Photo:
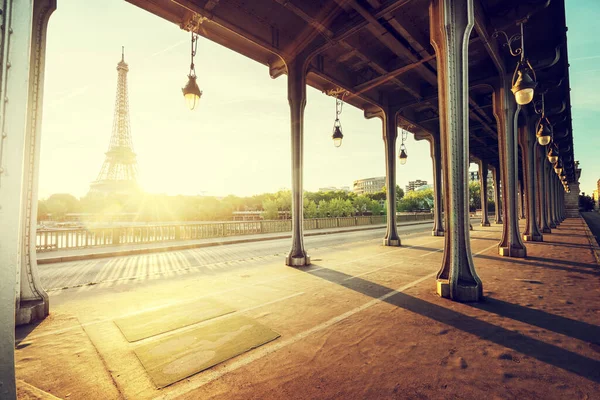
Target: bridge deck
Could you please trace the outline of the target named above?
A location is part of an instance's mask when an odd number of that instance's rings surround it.
[[[502,226],[474,227],[471,244],[477,270],[484,284],[486,302],[470,305],[444,300],[435,295],[434,278],[442,256],[443,238],[426,236],[406,237],[401,248],[382,247],[379,239],[318,249],[311,253],[313,265],[302,270],[282,266],[281,257],[253,259],[233,269],[198,275],[188,271],[141,283],[122,281],[70,289],[52,295],[52,315],[37,326],[23,327],[17,330],[17,374],[22,394],[33,386],[62,398],[150,398],[298,398],[422,398],[437,397],[484,398],[593,398],[600,388],[600,270],[582,218],[566,220],[540,243],[528,243],[528,259],[512,259],[497,257],[497,245]],[[176,304],[183,306],[200,298],[209,298],[237,309],[235,313],[250,317],[282,335],[276,340],[163,389],[157,390],[132,350],[140,344],[127,342],[113,321],[118,317]],[[166,335],[142,340],[146,344]]]

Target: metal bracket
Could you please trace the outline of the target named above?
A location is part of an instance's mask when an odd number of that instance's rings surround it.
[[[338,87],[328,90],[322,92],[326,94],[326,95],[331,96],[337,98],[344,97],[350,95],[350,92],[345,89]]]
[[[189,12],[185,14],[185,15],[183,20],[181,24],[181,29],[194,32],[194,33],[198,33],[203,22],[208,19],[208,18],[196,12]]]

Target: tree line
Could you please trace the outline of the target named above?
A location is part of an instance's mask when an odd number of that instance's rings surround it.
[[[90,194],[79,199],[70,194],[54,194],[38,201],[38,220],[64,220],[68,214],[83,214],[106,215],[131,214],[131,219],[139,221],[204,221],[231,220],[235,211],[249,211],[260,212],[263,219],[276,219],[290,217],[292,201],[290,190],[281,190],[277,192],[243,197],[232,195],[220,198],[212,196],[193,196],[154,194],[124,195],[114,194],[110,195]],[[380,192],[361,195],[344,191],[331,191],[303,192],[304,218],[342,217],[360,215],[382,215],[387,213],[386,206],[387,191],[385,187]],[[398,185],[396,191],[396,211],[404,212],[428,211],[433,209],[433,190],[429,188],[405,193]],[[479,185],[476,181],[469,184],[470,192],[470,205],[472,210],[480,208]]]

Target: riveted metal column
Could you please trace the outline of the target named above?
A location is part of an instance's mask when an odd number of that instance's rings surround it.
[[[487,209],[487,196],[488,188],[487,184],[488,178],[488,163],[482,160],[479,163],[479,175],[480,183],[481,201],[482,217],[481,222],[481,226],[486,227],[490,226]]]
[[[459,301],[477,301],[483,298],[482,284],[475,270],[471,253],[469,236],[468,181],[469,150],[468,81],[468,39],[474,23],[473,6],[472,0],[433,0],[430,4],[430,21],[431,43],[436,51],[437,61],[441,140],[443,153],[444,170],[445,244],[442,266],[437,276],[437,292],[440,296]]]
[[[556,225],[559,226],[561,221],[560,220],[558,210],[558,192],[560,185],[561,187],[560,180],[556,174],[553,177],[553,217]]]
[[[547,211],[547,171],[545,163],[546,159],[543,149],[536,141],[535,146],[538,176],[538,205],[540,229],[541,233],[551,233],[551,229],[548,224]]]
[[[397,232],[396,215],[396,152],[397,126],[397,109],[388,108],[384,110],[383,121],[383,137],[385,150],[387,199],[386,197],[387,211],[387,224],[386,233],[383,242],[383,246],[401,246],[401,241]]]
[[[543,160],[545,170],[546,184],[546,192],[545,196],[546,204],[546,215],[548,226],[552,229],[558,228],[553,218],[553,198],[552,196],[553,192],[553,188],[552,183],[553,173],[552,168],[550,164],[544,155]]]
[[[519,219],[525,219],[525,194],[524,185],[525,187],[523,180],[518,180],[519,194]]]
[[[49,314],[49,298],[41,283],[38,270],[36,248],[36,236],[39,168],[40,156],[44,79],[47,27],[50,16],[56,8],[56,0],[34,0],[30,61],[30,78],[27,113],[27,121],[25,145],[24,181],[23,190],[22,217],[22,232],[21,275],[16,312],[16,325],[27,324],[43,319]]]
[[[561,185],[559,200],[560,200],[560,206],[561,220],[564,221],[566,217],[565,216],[565,202],[564,204],[565,198],[565,192]]]
[[[286,259],[287,266],[305,266],[310,264],[310,259],[305,250],[303,240],[303,123],[304,111],[306,103],[306,67],[303,59],[297,59],[288,63],[288,98],[290,106],[291,126],[292,183],[292,247],[289,254]]]
[[[502,218],[501,197],[500,178],[500,174],[497,168],[493,168],[492,171],[492,176],[494,184],[494,190],[493,195],[494,193],[495,213],[495,218],[494,222],[497,224],[503,224]]]
[[[434,134],[430,142],[431,148],[431,153],[433,168],[434,203],[434,223],[432,231],[432,236],[444,236],[444,228],[442,214],[442,209],[443,205],[442,198],[442,160],[440,136]]]
[[[558,218],[558,222],[560,223],[564,221],[564,218],[562,217],[562,213],[561,198],[564,191],[564,189],[561,181],[559,180],[556,185],[556,218]]]
[[[30,72],[30,51],[32,27],[33,0],[7,0],[2,3],[0,31],[0,118],[0,218],[0,318],[0,399],[16,399],[15,362],[14,358],[15,338],[15,306],[18,300],[21,263],[22,237],[22,205],[25,144]]]
[[[514,96],[510,91],[509,78],[504,78],[501,85],[495,88],[493,96],[493,105],[499,133],[500,168],[502,183],[503,213],[504,219],[502,239],[499,245],[499,255],[510,257],[526,257],[526,249],[520,236],[519,229],[517,209],[518,196],[517,192],[518,180],[518,155],[516,135],[516,128],[519,109],[516,104]]]
[[[527,196],[526,197],[526,227],[523,236],[523,240],[528,241],[543,241],[543,236],[539,229],[536,212],[536,196],[535,183],[536,175],[535,171],[536,161],[536,150],[535,146],[536,140],[531,118],[526,118],[527,124],[519,128],[519,138],[522,150],[523,178],[525,182]]]

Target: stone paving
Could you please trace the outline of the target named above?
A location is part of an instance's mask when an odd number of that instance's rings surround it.
[[[270,399],[461,398],[468,399],[497,398],[592,399],[600,392],[600,272],[583,218],[567,219],[540,243],[527,243],[527,259],[508,259],[496,255],[502,226],[480,227],[475,224],[471,242],[476,267],[484,286],[485,302],[474,304],[455,303],[435,296],[435,276],[442,258],[443,238],[423,235],[403,238],[403,248],[382,247],[379,239],[321,248],[310,253],[314,265],[299,270],[284,266],[280,258],[251,260],[240,269],[217,271],[213,275],[178,274],[151,281],[125,281],[109,285],[99,284],[88,290],[68,289],[51,296],[51,316],[37,326],[17,328],[17,374],[21,396],[28,399],[32,391],[70,399],[173,399]],[[119,317],[179,304],[182,308],[200,298],[210,298],[237,309],[234,314],[252,318],[282,335],[276,340],[160,390],[155,387],[133,352],[137,344],[127,342],[113,321]],[[142,340],[146,344],[173,332]],[[179,329],[184,330],[206,323],[218,323],[218,319]]]

